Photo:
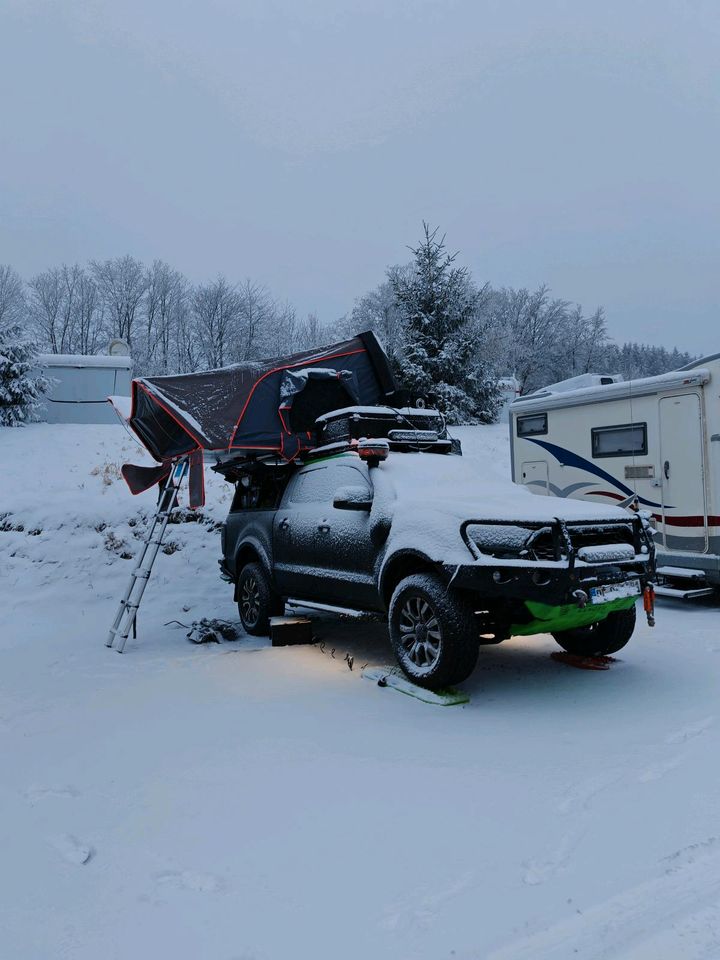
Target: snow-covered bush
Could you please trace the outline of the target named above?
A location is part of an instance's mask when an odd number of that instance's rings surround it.
[[[36,346],[24,331],[24,298],[22,282],[12,268],[0,265],[0,425],[16,426],[32,419],[32,413],[48,383],[44,378],[31,375],[37,353]]]

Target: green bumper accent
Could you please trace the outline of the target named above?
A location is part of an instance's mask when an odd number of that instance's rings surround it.
[[[576,604],[554,606],[532,601],[525,601],[525,605],[534,619],[528,623],[511,625],[511,635],[518,636],[560,632],[586,626],[604,619],[611,613],[632,608],[639,597],[624,597],[596,605],[588,604],[582,609]]]

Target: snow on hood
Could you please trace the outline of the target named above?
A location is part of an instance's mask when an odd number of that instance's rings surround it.
[[[468,563],[472,559],[460,535],[460,524],[467,519],[507,520],[512,523],[553,521],[556,517],[565,520],[609,521],[628,520],[628,513],[617,507],[535,495],[525,487],[500,478],[490,469],[484,470],[481,463],[452,455],[413,453],[391,453],[387,461],[371,472],[379,511],[386,509],[393,517],[388,552],[410,548],[421,549],[437,561]]]
[[[387,461],[372,474],[374,482],[379,470],[387,474],[401,499],[403,505],[415,510],[420,502],[463,518],[506,519],[532,521],[543,521],[558,517],[568,520],[612,520],[627,519],[628,513],[616,507],[532,494],[527,487],[499,478],[490,471],[484,472],[478,464],[457,456],[419,453],[391,453]]]

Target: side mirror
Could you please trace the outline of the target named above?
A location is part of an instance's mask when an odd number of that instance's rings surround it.
[[[372,496],[366,487],[360,485],[354,486],[345,486],[338,488],[334,497],[333,506],[337,509],[341,509],[363,511],[369,512],[372,507]]]

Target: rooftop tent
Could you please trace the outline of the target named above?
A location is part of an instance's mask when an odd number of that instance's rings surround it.
[[[396,387],[387,357],[372,333],[362,333],[350,339],[322,348],[279,359],[260,360],[192,374],[134,379],[132,385],[132,404],[128,423],[155,459],[163,463],[195,451],[195,461],[200,453],[276,453],[288,461],[314,445],[313,426],[317,417],[331,410],[356,404],[374,405],[382,402]]]

